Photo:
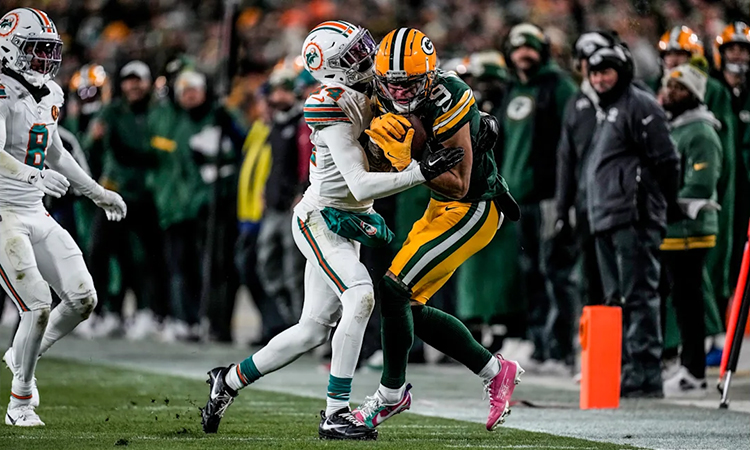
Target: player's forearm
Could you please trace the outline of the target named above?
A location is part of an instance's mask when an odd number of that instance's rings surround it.
[[[63,149],[54,153],[50,152],[54,157],[47,159],[49,167],[65,176],[70,182],[70,184],[82,194],[90,198],[100,196],[104,189],[95,181],[80,167],[69,153]]]
[[[351,192],[358,201],[372,200],[397,194],[417,185],[424,183],[425,179],[420,170],[417,162],[413,161],[407,168],[400,172],[379,173],[375,172],[367,172],[362,165],[361,170],[357,170],[344,175],[344,177]]]
[[[40,170],[24,164],[16,159],[6,151],[0,149],[0,175],[20,181],[28,182],[30,178],[34,173]]]
[[[454,168],[441,175],[426,183],[425,184],[432,190],[442,195],[455,200],[459,200],[466,196],[470,184],[461,177]]]

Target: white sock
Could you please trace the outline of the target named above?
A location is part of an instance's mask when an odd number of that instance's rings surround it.
[[[490,382],[500,371],[501,365],[499,358],[493,355],[490,360],[478,374],[479,377],[482,378],[485,384]]]
[[[388,388],[380,384],[378,389],[377,394],[383,402],[387,405],[392,405],[398,403],[402,398],[404,394],[406,384],[402,385],[401,387],[396,389]]]
[[[43,354],[56,342],[74,330],[76,326],[84,320],[80,311],[71,308],[67,303],[63,301],[54,308],[51,312],[48,324],[44,335],[39,354]]]
[[[326,417],[331,415],[343,408],[349,407],[349,400],[340,400],[327,397],[326,400],[326,406],[325,413]]]
[[[237,372],[237,364],[233,364],[227,373],[224,380],[229,387],[237,391],[238,391],[246,386],[243,383],[240,379],[239,375]]]
[[[19,371],[18,376],[14,376],[11,389],[11,405],[17,405],[30,403],[31,387],[39,354],[39,350],[44,332],[50,315],[48,308],[21,312],[18,329],[14,337],[12,349],[14,362]]]

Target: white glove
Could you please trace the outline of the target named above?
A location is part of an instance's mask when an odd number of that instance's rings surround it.
[[[66,177],[58,172],[50,169],[46,169],[42,170],[33,170],[27,181],[45,194],[58,198],[62,197],[66,192],[70,184]]]
[[[102,208],[105,212],[108,220],[113,221],[119,221],[126,217],[127,211],[127,207],[123,199],[118,193],[102,188],[102,192],[101,194],[91,198],[98,207]]]

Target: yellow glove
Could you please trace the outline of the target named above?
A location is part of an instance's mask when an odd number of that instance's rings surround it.
[[[390,113],[384,115],[376,118],[371,122],[369,130],[365,130],[371,141],[383,150],[384,154],[395,168],[400,171],[407,167],[412,161],[411,152],[411,147],[414,131],[409,121],[404,117]]]

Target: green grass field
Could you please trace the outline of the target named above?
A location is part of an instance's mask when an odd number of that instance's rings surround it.
[[[218,434],[208,436],[202,432],[198,407],[204,404],[208,386],[200,381],[170,376],[163,376],[44,358],[39,365],[37,373],[41,388],[42,403],[37,411],[48,426],[35,429],[23,429],[0,425],[0,449],[7,450],[73,450],[119,448],[148,449],[266,449],[349,448],[408,449],[472,448],[602,449],[618,449],[626,447],[505,428],[493,433],[486,432],[482,424],[428,417],[405,413],[391,420],[380,428],[380,436],[377,442],[336,442],[319,440],[317,434],[318,412],[325,403],[320,400],[272,393],[251,389],[245,389],[227,412]],[[0,398],[8,400],[10,385],[9,371],[3,366],[0,375]],[[8,403],[2,401],[3,414]]]

